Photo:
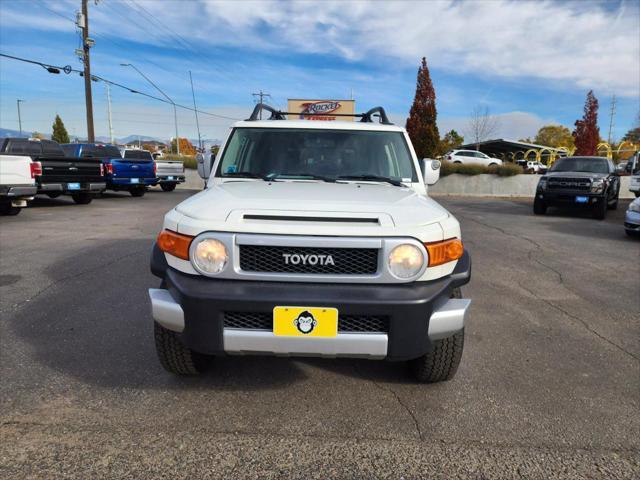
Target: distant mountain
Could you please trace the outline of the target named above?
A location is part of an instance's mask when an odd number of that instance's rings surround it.
[[[8,129],[4,128],[0,128],[0,138],[11,137],[27,138],[31,137],[33,132],[23,130],[21,135],[19,130]],[[42,134],[45,138],[49,139],[51,135]]]
[[[115,139],[116,144],[122,145],[133,144],[137,144],[139,139],[141,144],[148,143],[156,143],[168,144],[169,140],[157,137],[146,135],[129,135],[125,137]],[[28,138],[32,136],[33,132],[27,131],[23,131],[22,135],[16,130],[4,128],[0,128],[0,138],[9,137],[19,137]],[[213,145],[220,145],[222,142],[218,139],[207,139],[202,141],[205,149],[209,149]],[[96,136],[96,142],[103,143],[109,143],[110,139],[106,136]],[[188,139],[196,148],[198,144],[198,139]],[[86,139],[79,137],[77,139],[78,142],[86,142]],[[44,138],[50,139],[50,134],[42,134]],[[72,142],[76,140],[75,137],[70,136]]]

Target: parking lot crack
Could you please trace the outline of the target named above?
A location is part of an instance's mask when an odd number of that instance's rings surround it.
[[[370,377],[360,370],[358,365],[354,363],[354,368],[359,375],[369,381],[380,390],[390,393],[394,398],[396,402],[400,405],[400,407],[406,411],[410,417],[415,427],[417,435],[420,441],[424,440],[422,432],[417,418],[414,413],[411,409],[401,398],[396,391],[389,387],[381,384],[375,380]]]
[[[25,305],[48,291],[52,288],[71,279],[76,279],[82,276],[102,269],[108,266],[130,257],[137,255],[146,251],[147,250],[138,250],[126,254],[109,261],[82,271],[68,275],[59,279],[54,280],[49,284],[25,300],[1,310],[0,313],[5,313],[11,311],[17,311]]]
[[[573,294],[582,299],[583,297],[568,287],[564,281],[562,273],[554,268],[546,264],[534,256],[535,253],[543,251],[543,247],[535,241],[525,236],[507,231],[501,228],[473,218],[464,216],[464,218],[477,224],[497,231],[506,236],[517,238],[526,241],[536,248],[527,252],[528,259],[537,263],[549,271],[553,272],[558,278],[563,287]],[[572,314],[550,300],[542,297],[536,292],[524,286],[521,282],[517,282],[519,286],[539,300],[560,312],[564,315],[583,327],[592,334],[630,356],[637,361],[640,361],[638,356],[598,332],[587,323],[584,319]]]
[[[624,353],[630,356],[637,361],[640,361],[640,358],[636,355],[593,329],[584,319],[572,314],[553,302],[545,298],[541,297],[534,291],[527,288],[519,281],[518,285],[537,299],[558,311],[575,322],[583,326],[584,328],[597,337],[615,347]]]

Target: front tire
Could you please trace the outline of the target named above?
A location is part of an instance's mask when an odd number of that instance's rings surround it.
[[[603,199],[594,206],[592,212],[592,216],[594,219],[601,220],[605,219],[607,211],[607,201],[605,196]]]
[[[534,201],[533,207],[533,211],[535,215],[542,215],[546,214],[547,208],[548,208],[544,200],[540,199],[536,197]]]
[[[417,381],[423,383],[433,383],[451,380],[455,375],[461,360],[464,346],[464,328],[461,331],[449,337],[431,342],[432,346],[431,350],[421,357],[410,361],[410,367]],[[460,288],[455,288],[451,294],[450,298],[461,298],[461,292]]]
[[[140,188],[132,188],[130,191],[131,196],[136,197],[141,197],[145,195],[146,190],[143,186],[142,188],[138,187]]]
[[[164,369],[169,372],[178,375],[197,375],[206,371],[211,359],[211,357],[195,352],[182,344],[177,333],[163,327],[154,321],[154,334],[156,350],[159,360]]]
[[[176,187],[176,184],[174,183],[161,183],[160,185],[163,191],[168,192],[174,191]]]
[[[75,203],[80,205],[84,205],[88,204],[92,202],[93,198],[92,194],[88,192],[83,192],[79,193],[75,193],[71,195],[72,198]]]

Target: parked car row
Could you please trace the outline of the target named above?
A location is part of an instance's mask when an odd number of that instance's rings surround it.
[[[165,191],[173,191],[176,185],[185,181],[184,167],[181,161],[165,160],[161,158],[154,160],[150,152],[145,150],[119,149],[115,145],[86,143],[65,144],[61,145],[54,141],[29,138],[0,138],[0,214],[15,215],[37,194],[45,194],[51,198],[55,198],[61,195],[70,195],[76,204],[89,204],[95,195],[106,190],[119,191],[129,191],[132,196],[138,197],[143,196],[148,187],[158,185]]]

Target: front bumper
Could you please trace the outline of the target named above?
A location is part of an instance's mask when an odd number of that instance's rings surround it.
[[[624,226],[626,230],[634,232],[640,232],[640,212],[636,212],[627,210],[625,216]]]
[[[80,189],[69,189],[67,183],[42,183],[37,185],[37,193],[52,193],[59,192],[69,194],[84,192],[100,192],[106,190],[106,183],[103,182],[99,183],[80,183]]]
[[[564,205],[587,206],[592,206],[606,200],[604,193],[596,193],[577,191],[555,191],[547,189],[545,190],[538,189],[536,193],[537,198],[541,199],[548,205]],[[577,202],[575,197],[587,197],[587,202]]]
[[[236,354],[255,353],[280,355],[385,358],[391,360],[405,360],[423,356],[431,347],[433,341],[450,336],[462,330],[470,300],[450,298],[452,290],[469,282],[471,271],[471,259],[466,251],[451,275],[437,280],[407,284],[347,284],[222,280],[184,274],[168,267],[163,253],[155,245],[151,265],[152,273],[164,279],[165,289],[149,289],[154,320],[164,327],[179,333],[184,344],[195,351],[207,354]],[[277,337],[270,330],[225,328],[225,314],[237,312],[268,314],[278,305],[324,306],[337,308],[341,316],[382,316],[389,320],[387,332],[363,333],[344,332],[330,338],[290,337]]]

